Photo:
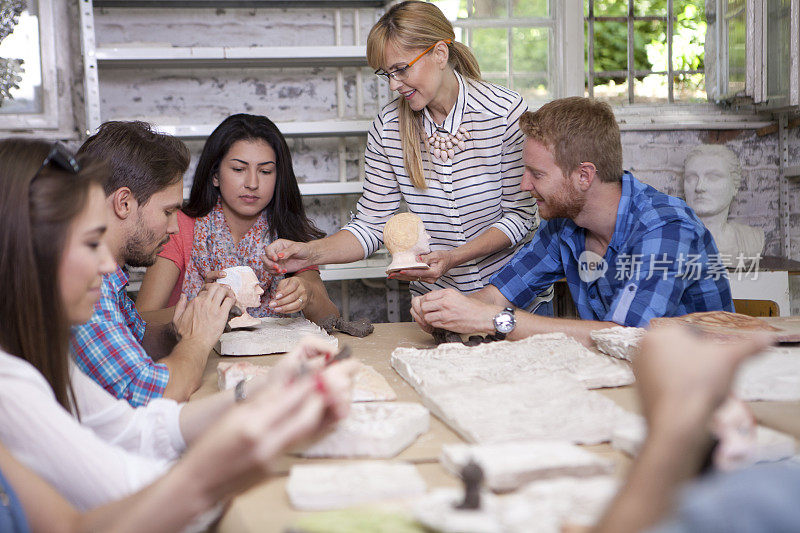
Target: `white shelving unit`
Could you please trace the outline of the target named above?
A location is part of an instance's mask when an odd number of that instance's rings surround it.
[[[388,2],[377,0],[318,2],[259,0],[227,2],[225,7],[294,8],[333,8],[334,42],[331,46],[212,46],[169,46],[162,43],[129,45],[125,43],[97,45],[94,22],[95,7],[104,9],[125,8],[142,8],[156,11],[161,8],[221,7],[219,2],[204,0],[167,1],[137,0],[82,0],[80,9],[85,80],[86,134],[92,134],[105,120],[126,119],[130,117],[101,116],[101,81],[105,69],[155,69],[255,67],[321,67],[336,68],[337,117],[332,120],[282,122],[276,124],[285,136],[299,138],[339,138],[339,165],[338,180],[299,184],[303,196],[337,196],[354,195],[362,193],[362,183],[347,175],[345,137],[365,136],[371,122],[364,113],[362,72],[356,71],[355,106],[357,119],[350,119],[345,114],[344,67],[366,67],[366,49],[359,36],[361,8],[380,8]],[[375,278],[384,278],[388,260],[384,254],[348,265],[330,265],[322,268],[321,275],[325,281],[342,281],[343,314],[348,315],[347,280]],[[160,120],[156,117],[136,117],[149,121],[160,131],[185,139],[205,139],[218,124],[193,123],[183,124]],[[342,43],[342,8],[353,8],[353,45]],[[398,319],[396,283],[388,286],[387,299],[390,303],[389,320]],[[347,211],[343,202],[341,208],[342,220],[348,220]],[[363,155],[359,161],[359,179],[363,176]],[[379,95],[379,104],[385,103],[387,95]]]

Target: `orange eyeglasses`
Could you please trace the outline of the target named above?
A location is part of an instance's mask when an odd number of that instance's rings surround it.
[[[388,72],[382,69],[377,69],[375,72],[376,75],[382,76],[389,80],[393,79],[397,81],[404,81],[408,76],[407,70],[412,66],[420,59],[434,48],[439,42],[443,42],[449,44],[453,41],[450,39],[444,39],[446,40],[439,41],[430,46],[405,66],[396,69]]]

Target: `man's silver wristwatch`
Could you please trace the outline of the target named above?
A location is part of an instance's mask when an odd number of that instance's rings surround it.
[[[494,316],[493,321],[495,332],[494,336],[499,340],[504,340],[507,335],[515,328],[516,322],[513,307],[507,307]]]

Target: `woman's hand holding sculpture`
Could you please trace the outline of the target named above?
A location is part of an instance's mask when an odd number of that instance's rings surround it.
[[[186,304],[186,296],[182,295],[175,309],[173,323],[181,341],[190,340],[200,342],[210,350],[218,340],[228,320],[228,313],[236,301],[230,288],[219,284],[209,284],[191,301]]]
[[[285,278],[279,282],[276,288],[274,300],[269,302],[269,307],[277,312],[288,314],[301,311],[308,305],[311,294],[308,290],[305,282],[300,278],[295,276],[293,277]]]
[[[418,256],[419,260],[429,265],[429,268],[406,269],[395,272],[388,275],[388,279],[395,279],[407,281],[419,281],[429,283],[433,283],[448,272],[452,268],[457,265],[456,259],[451,251],[440,250]]]

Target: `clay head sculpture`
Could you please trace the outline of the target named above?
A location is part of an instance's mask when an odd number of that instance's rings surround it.
[[[741,183],[741,169],[737,155],[727,147],[719,145],[702,145],[692,150],[686,157],[684,165],[684,190],[686,201],[712,234],[721,254],[735,257],[741,253],[749,257],[761,253],[764,245],[764,232],[759,228],[754,228],[727,220],[731,203],[738,191]]]
[[[387,273],[404,269],[415,268],[428,268],[427,264],[417,260],[417,255],[430,253],[430,237],[426,232],[421,218],[415,214],[408,212],[397,214],[390,218],[385,225],[383,233],[384,242],[392,257],[392,262],[387,268]]]
[[[237,266],[224,269],[226,276],[216,281],[218,283],[230,286],[236,297],[236,306],[242,310],[242,315],[231,319],[229,324],[232,328],[251,327],[259,324],[260,320],[248,314],[246,308],[257,307],[261,305],[260,297],[264,292],[255,273],[251,267],[247,266]]]

